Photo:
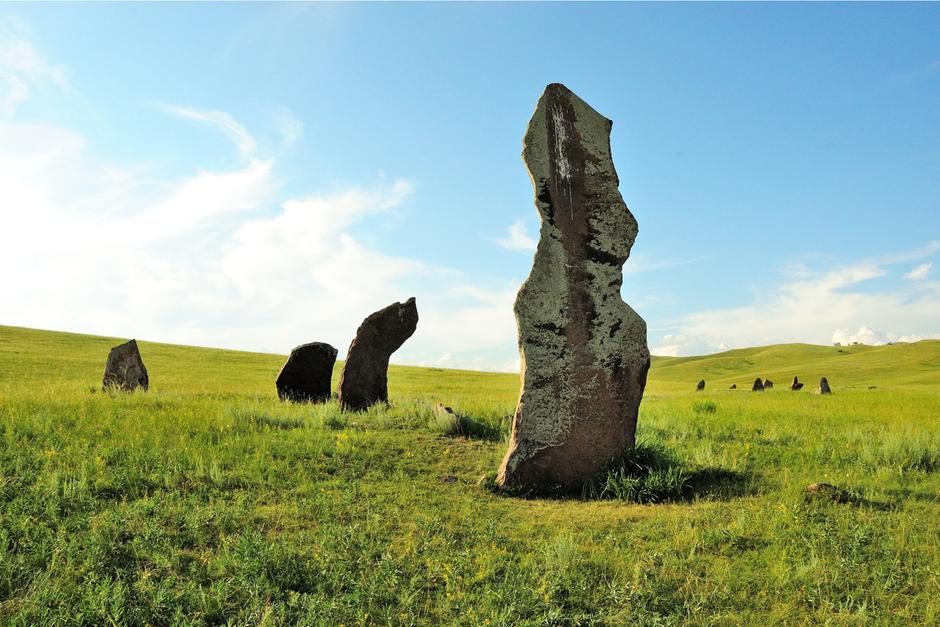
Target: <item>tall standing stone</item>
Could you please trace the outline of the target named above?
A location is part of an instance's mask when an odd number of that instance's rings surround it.
[[[299,402],[319,402],[329,399],[331,392],[331,378],[338,351],[328,343],[314,342],[295,347],[277,376],[276,386],[280,400]]]
[[[831,394],[832,392],[828,381],[826,377],[822,377],[820,381],[819,387],[817,391],[818,394]]]
[[[650,364],[645,321],[621,299],[622,271],[638,232],[637,223],[618,191],[619,180],[612,159],[609,138],[612,124],[562,84],[550,84],[540,98],[525,135],[523,157],[534,187],[535,203],[543,223],[531,273],[518,292],[514,308],[519,332],[522,389],[513,421],[510,444],[496,479],[501,487],[546,490],[575,490],[602,470],[608,462],[635,444],[636,422]]]
[[[395,303],[368,316],[359,327],[355,338],[349,348],[339,383],[339,403],[344,410],[361,411],[376,403],[388,401],[387,381],[387,370],[390,356],[415,332],[418,319],[415,297],[403,303]]]
[[[112,348],[108,356],[102,382],[104,389],[119,389],[125,391],[132,391],[139,387],[146,391],[149,386],[149,377],[138,348],[137,341],[133,339],[125,343]]]

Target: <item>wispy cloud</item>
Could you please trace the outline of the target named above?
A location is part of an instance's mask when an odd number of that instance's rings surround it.
[[[269,114],[269,120],[275,131],[279,137],[282,148],[288,148],[294,145],[302,139],[304,135],[304,124],[291,110],[285,107],[278,107]]]
[[[908,279],[918,281],[926,279],[932,270],[933,265],[930,261],[925,263],[921,264],[909,272],[904,276]]]
[[[865,341],[871,343],[914,340],[940,336],[940,292],[896,282],[873,290],[862,287],[872,279],[889,277],[891,266],[930,256],[936,249],[932,242],[916,250],[884,255],[820,273],[803,267],[798,277],[782,283],[765,298],[746,306],[702,311],[682,317],[653,349],[654,354],[667,355],[701,354],[732,348],[788,342],[806,342],[819,343]]]
[[[416,335],[394,356],[397,363],[428,363],[485,369],[513,369],[517,353],[511,304],[515,286],[482,284],[451,268],[375,249],[356,235],[405,209],[416,189],[408,179],[379,177],[376,182],[286,197],[280,195],[277,155],[260,158],[260,143],[229,112],[160,105],[165,112],[219,129],[238,149],[244,161],[228,169],[199,168],[174,180],[153,180],[153,172],[130,165],[115,166],[97,158],[93,140],[68,128],[0,119],[0,218],[0,266],[26,269],[5,278],[0,321],[10,324],[244,349],[284,351],[301,342],[321,339],[345,350],[363,318],[374,310],[413,295],[418,299],[421,321]],[[302,123],[287,112],[282,117],[280,147],[302,139]]]
[[[528,234],[524,219],[519,219],[509,226],[504,237],[496,240],[496,243],[507,250],[525,252],[534,252],[538,242]]]
[[[23,103],[30,100],[34,86],[50,83],[67,94],[71,90],[64,67],[47,61],[43,55],[25,38],[22,25],[17,22],[3,21],[0,25],[0,116],[10,116]]]
[[[235,145],[244,159],[251,159],[257,152],[257,143],[251,134],[229,114],[223,111],[213,110],[204,111],[176,105],[158,103],[154,106],[163,112],[183,118],[207,124],[217,129]]]

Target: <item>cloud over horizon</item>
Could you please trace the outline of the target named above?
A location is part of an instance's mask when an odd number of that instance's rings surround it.
[[[933,241],[916,250],[889,254],[821,272],[800,268],[797,276],[780,284],[765,297],[749,305],[700,311],[685,316],[672,325],[672,329],[653,350],[654,354],[669,356],[701,354],[736,348],[782,343],[803,342],[820,344],[861,342],[870,344],[940,338],[940,285],[922,281],[912,285],[897,284],[870,287],[869,282],[891,276],[893,266],[935,255],[939,243]],[[930,269],[929,261],[918,267]]]

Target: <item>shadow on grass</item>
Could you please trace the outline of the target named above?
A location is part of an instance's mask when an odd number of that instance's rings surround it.
[[[580,490],[505,490],[496,485],[495,475],[485,477],[482,483],[487,488],[497,493],[524,498],[553,497],[579,498],[583,500],[615,500],[640,504],[687,503],[703,500],[726,500],[756,493],[760,485],[759,477],[755,474],[714,467],[690,468],[680,462],[668,451],[658,444],[640,443],[610,463],[606,469],[581,486]]]
[[[680,462],[665,448],[656,444],[640,443],[609,464],[608,468],[594,479],[583,486],[581,497],[589,499],[609,499],[644,504],[679,502],[690,502],[698,500],[723,500],[744,496],[755,492],[757,481],[753,474],[715,467],[690,468]]]

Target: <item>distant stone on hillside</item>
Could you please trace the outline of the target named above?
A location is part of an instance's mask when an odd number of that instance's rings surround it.
[[[700,380],[697,385],[696,388],[697,391],[702,391],[706,388],[705,387],[706,384],[704,380]]]
[[[831,394],[831,390],[830,386],[826,377],[822,377],[820,381],[819,387],[815,393],[822,394]]]
[[[137,341],[133,339],[111,349],[107,359],[103,380],[103,388],[108,389],[117,389],[125,391],[132,391],[139,387],[146,391],[149,386],[149,377],[138,348]]]
[[[514,307],[518,328],[522,368],[522,388],[512,425],[510,444],[495,481],[501,488],[559,492],[577,490],[635,442],[636,422],[650,364],[646,323],[621,297],[622,271],[638,232],[637,222],[623,201],[610,149],[611,123],[563,85],[551,83],[540,97],[523,140],[523,158],[534,188],[535,203],[542,225],[531,273],[518,292]]]
[[[774,384],[771,380],[767,379],[763,381],[763,386],[765,390],[774,388]]]
[[[752,387],[752,391],[757,392],[761,392],[765,389],[764,388],[763,382],[761,378],[757,378],[754,382]]]
[[[737,389],[737,385],[736,384],[732,384],[729,389],[731,390],[735,390]]]
[[[301,402],[321,402],[329,399],[331,394],[331,378],[338,351],[331,345],[319,342],[314,342],[295,347],[277,376],[276,385],[279,398],[284,401]]]
[[[794,375],[790,388],[793,391],[797,391],[801,390],[804,386],[804,384],[798,381],[798,377]]]
[[[387,371],[390,356],[415,332],[418,320],[415,297],[403,303],[395,303],[368,316],[359,327],[355,338],[350,345],[339,383],[339,403],[343,410],[362,411],[376,403],[388,402]]]

